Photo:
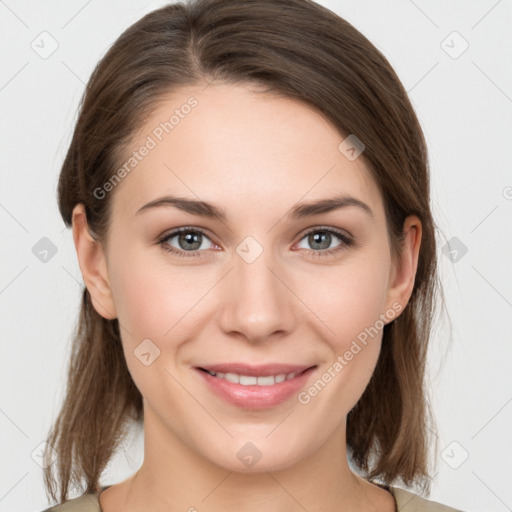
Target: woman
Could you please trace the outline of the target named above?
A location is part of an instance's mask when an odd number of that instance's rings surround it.
[[[59,456],[44,474],[50,498],[66,502],[70,484],[86,482],[86,493],[51,510],[153,510],[284,510],[373,511],[452,510],[394,484],[429,490],[428,435],[430,421],[424,387],[426,354],[437,291],[435,228],[430,209],[427,153],[421,128],[401,83],[383,55],[357,30],[332,12],[308,0],[203,0],[170,5],[145,16],[122,34],[96,68],[90,80],[59,180],[59,209],[72,231],[85,286],[65,400],[47,442]],[[133,421],[144,427],[144,461],[138,472],[122,482],[108,486],[98,484],[102,472]]]

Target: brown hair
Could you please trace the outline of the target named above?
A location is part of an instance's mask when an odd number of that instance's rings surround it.
[[[371,171],[384,199],[389,236],[394,262],[400,253],[405,216],[416,214],[422,222],[422,240],[415,283],[410,301],[399,317],[384,327],[381,354],[369,385],[347,418],[347,445],[353,461],[369,480],[379,479],[388,485],[400,478],[406,485],[417,484],[430,491],[427,432],[431,418],[424,381],[427,349],[439,286],[436,269],[435,225],[430,211],[429,176],[426,145],[421,128],[402,84],[384,56],[351,24],[311,0],[200,0],[168,5],[144,16],[121,35],[98,64],[87,84],[74,134],[61,170],[58,188],[59,209],[67,226],[71,227],[73,207],[83,202],[89,226],[101,242],[105,238],[111,217],[111,195],[99,200],[93,192],[109,180],[122,161],[121,155],[161,97],[184,86],[212,83],[251,83],[265,86],[268,92],[300,100],[314,107],[344,135],[353,134],[366,145],[362,158]],[[59,493],[51,470],[56,470],[61,502],[68,499],[69,486],[85,481],[87,493],[100,490],[99,477],[121,442],[126,425],[143,420],[142,397],[127,368],[121,344],[118,320],[106,320],[94,310],[89,292],[85,287],[70,361],[66,396],[47,442],[57,453],[57,462],[45,469],[45,487],[55,501]]]

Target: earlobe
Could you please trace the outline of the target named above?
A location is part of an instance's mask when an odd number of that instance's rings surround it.
[[[392,270],[391,275],[390,287],[388,291],[388,307],[391,307],[398,302],[401,306],[400,312],[405,308],[413,291],[418,263],[419,253],[422,235],[422,228],[420,219],[414,215],[405,218],[403,230],[404,234],[404,239],[402,251],[400,259]]]
[[[72,224],[74,244],[79,262],[80,269],[87,288],[91,296],[92,302],[95,309],[101,316],[107,319],[113,319],[117,317],[108,275],[106,261],[106,257],[101,243],[93,238],[89,230],[84,206],[80,203],[75,206],[72,215]]]

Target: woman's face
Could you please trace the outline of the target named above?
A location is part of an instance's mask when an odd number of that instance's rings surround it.
[[[283,469],[314,453],[330,439],[344,437],[346,416],[366,388],[378,359],[383,325],[397,317],[409,295],[411,278],[393,271],[382,197],[361,157],[340,144],[345,138],[312,108],[290,99],[262,94],[247,86],[212,85],[205,88],[187,88],[165,98],[144,125],[121,164],[125,170],[96,194],[112,194],[113,212],[105,253],[105,273],[111,295],[91,290],[97,310],[99,302],[119,319],[124,351],[129,370],[144,399],[146,426],[219,466],[235,471]]]

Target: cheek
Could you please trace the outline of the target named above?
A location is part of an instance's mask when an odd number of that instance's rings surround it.
[[[191,327],[199,323],[192,320],[199,309],[194,307],[206,292],[205,285],[194,274],[183,267],[174,269],[154,257],[154,251],[131,250],[127,247],[122,256],[117,259],[119,263],[112,274],[111,282],[121,333],[123,348],[128,368],[136,385],[145,397],[155,400],[163,386],[172,386],[173,382],[164,370],[175,356],[179,345],[194,336]]]
[[[117,262],[111,273],[111,282],[117,314],[120,322],[125,328],[125,332],[136,333],[140,336],[161,338],[184,313],[184,304],[189,302],[186,295],[192,295],[191,288],[187,287],[183,273],[177,272],[171,272],[163,267],[159,261],[155,261],[153,253],[156,249],[146,250],[140,250],[123,247],[115,260]]]
[[[309,288],[303,292],[308,298],[308,304],[328,326],[332,345],[339,350],[346,350],[346,346],[362,332],[376,324],[384,310],[388,289],[389,263],[384,257],[377,259],[370,255],[359,258],[356,262],[330,269],[329,273],[310,281]],[[382,328],[380,320],[376,326]]]
[[[365,257],[352,264],[330,269],[328,276],[323,274],[310,282],[301,292],[309,298],[308,305],[328,328],[322,328],[323,340],[328,346],[328,357],[319,377],[325,382],[334,383],[327,386],[332,390],[323,396],[331,395],[327,401],[337,411],[346,413],[354,406],[369,382],[379,356],[383,330],[389,270],[389,262],[383,258]],[[323,388],[321,383],[317,388]]]
[[[205,267],[188,267],[184,265],[173,265],[166,261],[164,251],[155,258],[155,250],[126,248],[115,269],[111,281],[117,313],[120,324],[124,345],[133,351],[144,339],[151,339],[161,351],[167,348],[175,348],[178,343],[194,337],[201,322],[198,317],[204,309],[204,305],[209,301],[208,293],[214,286],[218,277]]]

